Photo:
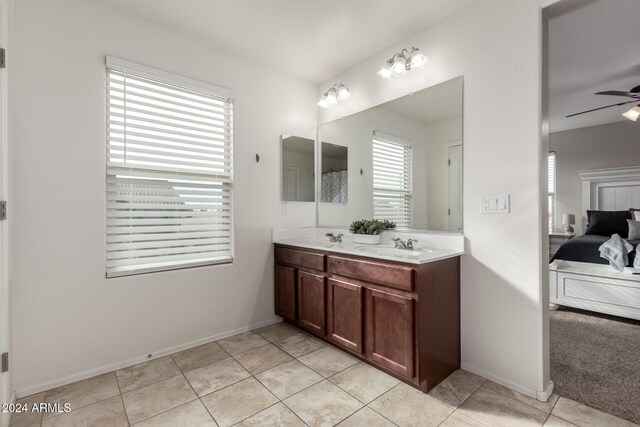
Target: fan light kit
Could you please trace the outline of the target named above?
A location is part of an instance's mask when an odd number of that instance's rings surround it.
[[[392,77],[399,77],[405,75],[408,70],[415,71],[423,69],[428,64],[429,60],[418,48],[412,47],[411,52],[407,49],[404,49],[399,53],[394,54],[376,74],[382,78],[389,79]]]
[[[627,92],[623,91],[606,91],[595,93],[595,95],[621,96],[622,97],[631,98],[631,100],[624,101],[617,103],[572,114],[566,116],[567,118],[608,108],[634,103],[638,103],[640,100],[640,86],[636,86]],[[640,118],[640,103],[634,107],[622,114],[626,118],[635,122]]]
[[[323,108],[328,108],[347,101],[351,96],[351,94],[347,87],[340,83],[339,84],[335,84],[327,91],[323,95],[317,104],[319,106]]]

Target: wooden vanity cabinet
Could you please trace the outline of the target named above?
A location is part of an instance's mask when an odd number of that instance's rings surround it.
[[[298,322],[301,327],[302,327],[317,335],[324,337],[326,330],[326,289],[325,284],[326,278],[322,275],[298,270],[297,283]]]
[[[369,288],[366,293],[367,320],[366,325],[366,355],[373,361],[407,378],[414,378],[414,311],[412,298]]]
[[[363,286],[343,280],[339,280],[330,278],[328,281],[327,311],[328,339],[333,343],[348,350],[358,354],[363,354],[363,321],[364,317],[363,306]]]
[[[427,392],[460,367],[460,321],[459,256],[423,264],[404,263],[275,244],[275,312],[289,322],[310,332],[360,359],[377,367],[413,386]]]

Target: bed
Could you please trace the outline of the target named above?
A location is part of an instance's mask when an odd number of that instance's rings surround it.
[[[622,272],[618,272],[601,257],[598,249],[611,235],[601,235],[587,234],[570,239],[561,246],[551,260],[549,268],[550,304],[553,309],[559,306],[567,306],[640,320],[640,273],[629,267]],[[582,205],[583,224],[587,223],[587,210],[614,211],[622,211],[634,207],[640,207],[640,167],[592,170],[578,172],[582,183]],[[632,251],[628,256],[632,266],[637,251]],[[640,240],[627,240],[636,248]]]

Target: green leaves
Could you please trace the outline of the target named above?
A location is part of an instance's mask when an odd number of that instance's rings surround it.
[[[349,229],[351,233],[358,234],[376,235],[380,234],[383,230],[388,229],[394,229],[396,226],[396,224],[390,221],[386,220],[368,220],[365,219],[353,221]]]

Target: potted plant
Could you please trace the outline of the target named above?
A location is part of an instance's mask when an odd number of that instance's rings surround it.
[[[354,236],[354,242],[366,244],[380,244],[380,233],[385,230],[395,228],[395,224],[387,220],[369,220],[363,219],[359,220],[353,221],[350,227],[350,231]]]

